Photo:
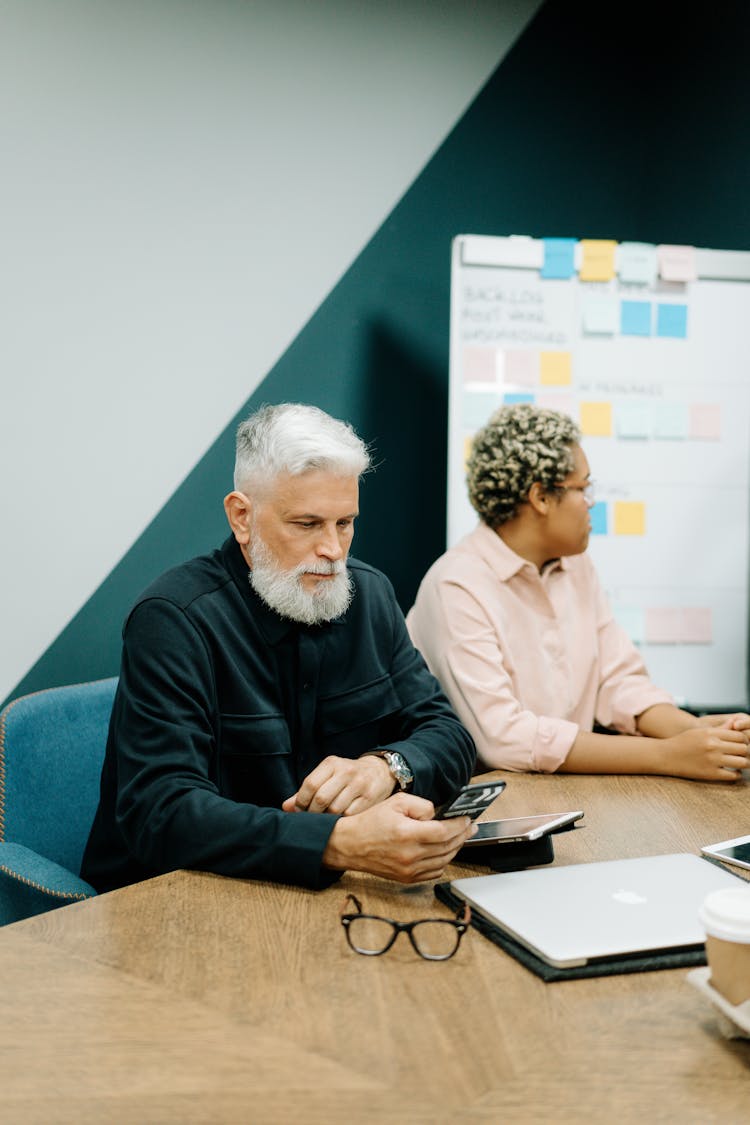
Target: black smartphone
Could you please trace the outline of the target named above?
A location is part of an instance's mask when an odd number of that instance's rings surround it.
[[[452,800],[441,805],[436,810],[435,819],[446,819],[465,816],[475,819],[492,804],[495,799],[504,789],[506,785],[505,781],[494,781],[465,785]]]
[[[534,841],[546,835],[573,827],[574,823],[584,816],[582,809],[571,812],[543,814],[497,821],[484,821],[479,824],[477,833],[465,842],[464,847],[475,847],[500,842]]]

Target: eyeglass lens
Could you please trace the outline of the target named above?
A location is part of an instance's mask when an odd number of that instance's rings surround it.
[[[421,956],[428,959],[444,959],[453,955],[458,947],[461,934],[453,922],[437,919],[419,921],[409,927],[408,933],[414,947]],[[367,955],[377,955],[386,951],[394,942],[400,930],[389,921],[374,916],[362,915],[350,919],[347,928],[347,936],[350,944],[355,951]]]

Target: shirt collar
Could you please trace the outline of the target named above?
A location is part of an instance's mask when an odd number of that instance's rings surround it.
[[[484,523],[480,523],[470,536],[478,550],[479,554],[501,581],[507,581],[512,577],[527,568],[535,575],[539,576],[539,571],[533,563],[514,552],[496,532]],[[559,569],[566,570],[569,562],[564,558],[560,558],[545,566],[541,576],[543,578]]]

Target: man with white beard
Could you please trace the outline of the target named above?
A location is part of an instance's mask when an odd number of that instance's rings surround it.
[[[434,804],[451,798],[470,778],[475,759],[474,745],[411,642],[392,589],[385,575],[348,556],[358,512],[359,479],[371,467],[367,448],[351,427],[308,405],[284,404],[262,408],[238,427],[234,488],[223,501],[232,534],[219,550],[169,570],[146,590],[127,617],[123,633],[123,656],[102,775],[100,801],[83,860],[81,876],[102,892],[180,867],[322,888],[350,868],[409,883],[437,878],[474,830],[468,818],[434,820]]]

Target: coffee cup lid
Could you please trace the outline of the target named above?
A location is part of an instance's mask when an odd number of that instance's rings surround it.
[[[706,897],[700,911],[700,920],[709,935],[726,941],[750,944],[750,885],[746,887],[724,888],[711,892]]]

